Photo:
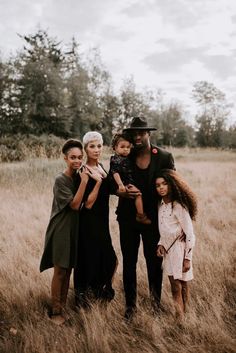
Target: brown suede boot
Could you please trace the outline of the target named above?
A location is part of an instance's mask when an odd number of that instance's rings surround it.
[[[52,322],[57,325],[59,325],[59,326],[64,324],[66,320],[65,319],[61,314],[56,314],[58,315],[53,314],[55,315],[52,315],[50,319],[51,321]]]
[[[63,325],[65,323],[66,319],[63,317],[61,309],[60,311],[56,310],[53,310],[52,308],[52,315],[50,317],[51,322],[52,322],[57,325]]]
[[[136,216],[136,221],[143,224],[148,225],[152,224],[151,223],[151,221],[144,212],[143,214],[137,213]]]

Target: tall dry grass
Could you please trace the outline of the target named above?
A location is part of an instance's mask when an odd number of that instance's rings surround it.
[[[164,278],[162,302],[165,309],[163,314],[158,317],[152,315],[149,304],[145,264],[141,248],[138,266],[138,313],[133,322],[128,324],[123,320],[124,302],[122,283],[122,261],[119,243],[118,228],[114,213],[117,200],[114,195],[111,199],[110,216],[111,220],[110,224],[113,243],[119,259],[119,265],[114,284],[116,296],[113,302],[106,307],[93,303],[91,310],[76,312],[74,308],[72,282],[69,294],[68,309],[71,318],[65,326],[58,327],[51,323],[47,316],[47,308],[50,302],[50,282],[52,274],[51,269],[41,274],[38,269],[43,247],[45,231],[49,217],[52,197],[52,186],[55,174],[63,168],[63,161],[34,160],[20,163],[0,164],[1,227],[0,234],[0,352],[23,353],[57,353],[94,352],[98,353],[117,352],[141,352],[145,353],[156,352],[166,353],[177,352],[182,353],[199,352],[235,352],[234,330],[235,326],[235,238],[236,220],[235,216],[236,196],[236,153],[202,150],[173,150],[178,171],[182,173],[199,197],[199,213],[195,228],[197,240],[194,256],[194,270],[195,278],[191,284],[191,305],[185,321],[181,327],[176,324],[173,313],[173,307],[168,280]],[[108,167],[108,154],[103,160]]]

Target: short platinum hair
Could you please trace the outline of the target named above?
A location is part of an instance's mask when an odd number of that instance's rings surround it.
[[[92,141],[97,140],[102,144],[103,144],[103,140],[102,136],[99,132],[95,131],[90,131],[86,133],[83,137],[83,145],[85,146],[89,145],[87,144]]]

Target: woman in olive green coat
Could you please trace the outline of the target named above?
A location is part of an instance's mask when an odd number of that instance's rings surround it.
[[[65,306],[69,285],[71,271],[77,261],[77,256],[76,252],[77,246],[78,212],[81,205],[90,173],[86,167],[81,168],[83,155],[83,148],[81,142],[70,138],[63,146],[62,150],[67,167],[64,171],[58,174],[55,179],[55,183],[53,189],[54,196],[53,200],[50,220],[47,228],[45,240],[45,246],[40,265],[40,272],[52,267],[54,268],[54,272],[51,285],[51,291],[52,311],[51,320],[58,325],[65,323],[65,319],[62,314],[62,310]],[[79,188],[78,185],[78,175],[80,180]]]

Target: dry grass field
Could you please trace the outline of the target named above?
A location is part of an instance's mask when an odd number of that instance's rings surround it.
[[[191,284],[191,306],[182,326],[176,325],[168,280],[164,279],[162,301],[165,311],[158,317],[153,316],[149,307],[146,270],[141,248],[138,266],[138,313],[132,323],[128,324],[123,320],[124,302],[122,283],[122,262],[119,244],[118,227],[115,217],[116,197],[111,197],[110,222],[113,243],[119,259],[119,265],[114,284],[116,296],[113,302],[106,307],[94,303],[91,310],[76,312],[74,308],[72,280],[68,302],[68,311],[71,319],[62,327],[58,327],[51,323],[47,316],[47,309],[50,302],[50,290],[51,270],[39,273],[39,263],[43,247],[45,230],[48,222],[52,198],[52,186],[55,174],[63,168],[63,161],[40,159],[8,164],[0,163],[0,189],[1,205],[0,220],[1,224],[0,233],[0,352],[21,353],[86,353],[132,353],[136,352],[149,353],[153,352],[170,353],[206,353],[210,352],[221,353],[232,353],[236,351],[235,332],[235,301],[236,293],[235,276],[236,184],[236,153],[224,151],[200,150],[172,150],[178,171],[183,175],[198,195],[199,203],[199,214],[194,226],[197,239],[194,255],[194,279]],[[103,164],[108,165],[107,153]]]

